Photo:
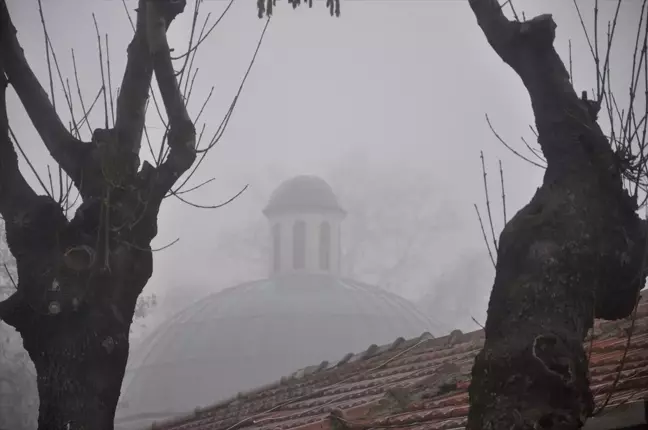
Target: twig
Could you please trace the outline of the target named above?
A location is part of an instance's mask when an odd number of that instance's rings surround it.
[[[173,191],[170,191],[172,194],[174,196],[184,203],[185,203],[196,208],[205,209],[218,209],[223,207],[231,203],[244,193],[248,189],[249,185],[245,185],[239,192],[229,199],[222,203],[215,205],[202,205],[190,202],[183,198]]]
[[[200,0],[196,0],[194,10],[188,45],[188,50],[191,50],[194,38],[197,20],[199,12],[200,4],[201,4]],[[189,58],[190,57],[186,57],[183,65],[181,68],[180,76],[178,82],[178,86],[180,87],[184,78],[185,68],[187,65]],[[183,94],[186,94],[186,86],[184,92],[183,90]]]
[[[108,34],[105,34],[106,56],[107,64],[108,86],[110,98],[110,108],[112,123],[114,126],[115,122],[115,118],[114,101],[112,87],[111,69],[110,64],[111,66],[110,60],[109,45]]]
[[[42,0],[38,0],[38,6],[41,23],[44,35],[45,43],[46,59],[48,71],[49,84],[50,88],[50,95],[52,103],[53,108],[56,109],[55,95],[53,81],[52,64],[51,66],[50,52],[49,37],[42,7]]]
[[[103,93],[105,92],[103,88],[100,88],[93,100],[87,111],[84,115],[77,123],[77,133],[78,131],[78,127],[79,127],[88,121],[88,117],[102,94]]]
[[[206,106],[210,100],[213,94],[214,88],[214,86],[212,86],[209,93],[200,109],[194,121],[194,124],[198,122]]]
[[[569,55],[569,75],[570,83],[573,87],[573,65],[572,46],[571,40],[570,38],[568,43]]]
[[[485,194],[487,213],[490,226],[491,234],[495,252],[498,253],[498,246],[497,241],[495,236],[495,232],[493,224],[492,214],[490,204],[487,180],[487,172],[485,168],[485,162],[483,152],[481,150],[480,155],[483,177],[484,188]]]
[[[519,22],[520,20],[517,14],[513,4],[512,0],[506,0],[500,7],[502,8],[508,4],[510,7],[514,16],[515,20]]]
[[[599,74],[600,68],[599,50],[598,43],[598,11],[599,13],[598,2],[600,0],[595,0],[594,7],[594,59],[597,75]],[[601,85],[601,80],[597,79],[597,100],[600,95],[602,90]]]
[[[58,175],[59,195],[59,199],[58,201],[59,205],[63,205],[64,203],[63,183],[64,179],[64,173],[62,168],[59,164],[58,167]]]
[[[486,120],[490,129],[497,139],[508,149],[514,154],[533,165],[540,168],[545,169],[546,167],[539,164],[533,161],[522,155],[507,144],[494,129],[487,114],[485,114]]]
[[[502,164],[501,160],[497,160],[499,161],[499,165],[501,184],[502,199],[503,213],[503,219],[505,225],[507,222],[506,201],[504,182],[504,176],[503,171]]]
[[[218,138],[213,140],[207,148],[202,150],[197,151],[198,153],[203,152],[209,151],[217,142],[224,133],[228,123],[237,101],[241,94],[247,79],[251,71],[261,47],[267,30],[270,23],[270,19],[267,19],[259,39],[253,55],[236,94],[228,112],[226,116],[227,120],[222,122],[219,128],[221,132]]]
[[[531,146],[524,137],[521,137],[521,139],[529,151],[534,155],[542,162],[546,162],[546,160],[540,155],[538,150],[537,150],[532,147]]]
[[[158,252],[169,248],[178,242],[179,242],[180,238],[177,238],[168,244],[159,248],[147,250],[147,249],[139,247],[133,243],[121,241],[125,244],[128,246],[143,252]]]
[[[62,76],[55,55],[48,32],[42,6],[42,0],[38,0],[38,7],[41,24],[43,30],[45,46],[47,66],[51,100],[53,109],[56,110],[56,103],[53,79],[51,56],[54,56],[55,61],[58,74],[62,85]],[[61,206],[64,204],[63,183],[63,168],[58,164],[58,175],[59,195],[58,202]],[[62,88],[69,107],[72,114],[72,105],[68,94],[64,86]],[[52,178],[48,165],[48,171],[50,182],[51,194],[54,195],[54,190]]]
[[[106,85],[104,71],[103,52],[103,48],[101,42],[101,38],[95,14],[93,13],[92,15],[97,38],[97,44],[99,57],[101,77],[103,93],[104,109],[105,128],[108,129],[109,128],[108,113],[108,98],[106,92]]]
[[[84,117],[86,118],[86,123],[91,134],[93,133],[93,131],[89,121],[88,112],[85,107],[79,81],[75,55],[74,53],[74,49],[71,50],[72,56],[73,66],[75,81],[77,89],[77,92]]]
[[[197,76],[199,69],[200,68],[196,68],[192,77],[189,87],[188,92],[183,93],[185,101],[185,106],[187,106],[189,102],[192,92],[194,85],[195,80]]]
[[[474,203],[474,207],[476,211],[481,229],[483,236],[484,242],[486,245],[488,252],[490,258],[494,268],[495,267],[496,267],[495,259],[494,259],[485,230],[483,221],[477,205],[475,204]]]
[[[29,158],[24,151],[13,131],[9,125],[9,130],[10,136],[16,146],[32,172],[45,192],[50,198],[54,200],[53,195],[49,191]]]
[[[70,119],[69,128],[72,133],[80,140],[80,135],[79,124],[75,120],[76,116],[74,110],[73,103],[68,98],[68,105],[70,113]],[[71,90],[68,77],[66,78],[65,83],[67,87],[67,93],[71,95]],[[100,95],[100,93],[97,94]]]
[[[194,51],[196,51],[199,47],[206,39],[220,22],[224,17],[234,3],[234,0],[230,0],[230,1],[223,11],[220,16],[203,37],[199,38],[198,42],[191,48],[184,53],[176,57],[171,57],[172,60],[177,60],[189,55]]]
[[[128,10],[128,8],[125,0],[122,0],[122,4],[126,13],[128,19],[130,24],[133,31],[134,33],[136,29],[133,21]]]
[[[478,322],[475,317],[471,316],[472,321],[476,324],[483,330],[485,330],[485,329],[484,325]]]
[[[56,193],[54,191],[53,180],[50,166],[48,163],[47,167],[49,182],[51,194],[52,196]]]
[[[208,151],[216,145],[224,134],[235,107],[244,87],[248,77],[256,60],[269,25],[271,19],[267,19],[258,41],[256,48],[234,98],[232,101],[228,110],[211,140],[204,149],[197,149],[197,154],[200,154],[200,157],[194,165],[189,173],[182,183],[171,192],[167,194],[167,197],[181,190],[195,174],[207,155]],[[208,98],[211,96],[211,91]]]
[[[189,193],[198,189],[214,181],[215,179],[216,178],[211,178],[199,184],[186,190],[178,191],[175,192],[176,195],[180,195]]]
[[[14,279],[6,263],[4,262],[3,261],[3,265],[8,276],[15,290],[16,289],[17,291],[18,287],[17,284]]]

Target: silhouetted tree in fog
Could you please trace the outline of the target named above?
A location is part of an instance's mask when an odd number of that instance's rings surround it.
[[[198,41],[193,40],[200,1],[196,2],[188,52],[176,58],[181,69],[175,71],[166,35],[169,25],[185,8],[186,0],[139,0],[136,19],[132,23],[134,35],[128,49],[127,62],[113,111],[112,87],[107,58],[108,51],[100,48],[102,91],[105,119],[104,127],[94,129],[89,141],[82,139],[79,129],[88,122],[88,109],[81,99],[82,117],[74,115],[70,89],[58,75],[71,117],[71,125],[66,128],[53,103],[52,71],[50,67],[50,98],[39,82],[24,55],[5,0],[0,1],[0,214],[6,222],[6,240],[17,266],[17,290],[0,304],[0,319],[17,329],[36,370],[39,399],[39,429],[75,429],[98,430],[112,429],[115,412],[129,351],[128,336],[139,296],[153,272],[151,241],[158,232],[157,219],[162,200],[169,195],[186,202],[181,190],[206,153],[221,137],[237,100],[237,96],[213,139],[200,150],[194,121],[186,111],[195,73],[191,76],[194,54],[210,31],[200,33]],[[46,148],[59,167],[58,197],[52,183],[49,189],[41,179],[44,194],[39,194],[28,184],[19,168],[17,153],[23,151],[7,119],[6,94],[9,87],[14,90]],[[145,120],[153,74],[156,80],[166,116],[162,119],[166,129],[163,142],[157,154],[150,147],[153,163],[139,161],[143,135],[148,138]],[[258,1],[259,16],[269,15],[274,2]],[[48,57],[59,68],[43,21]],[[82,203],[75,206],[70,198],[73,189],[77,190]],[[66,215],[71,208],[76,209],[70,220]],[[337,2],[329,1],[332,14]],[[100,46],[104,45],[97,29]]]
[[[468,428],[474,430],[578,429],[592,415],[594,406],[588,380],[588,361],[582,344],[595,318],[616,319],[627,317],[633,312],[646,275],[646,222],[636,214],[646,190],[646,129],[648,92],[643,99],[639,90],[648,78],[646,63],[647,30],[646,1],[628,2],[625,6],[636,7],[640,19],[629,81],[630,95],[627,105],[617,106],[621,99],[611,92],[609,53],[618,13],[608,27],[607,53],[601,56],[596,33],[590,40],[596,68],[597,90],[591,97],[577,95],[566,67],[554,48],[556,25],[551,15],[547,14],[526,20],[509,20],[503,12],[512,6],[493,0],[469,0],[469,4],[488,42],[497,55],[517,73],[529,93],[534,113],[538,142],[547,165],[543,183],[530,202],[507,223],[499,238],[495,279],[488,310],[485,345],[475,361],[472,374]],[[602,105],[608,121],[609,131],[605,134],[597,122]],[[595,1],[594,33],[598,30],[598,5]]]

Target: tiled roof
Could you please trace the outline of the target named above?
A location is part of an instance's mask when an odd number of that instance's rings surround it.
[[[271,385],[235,397],[212,407],[196,411],[192,416],[153,426],[157,430],[334,430],[339,429],[362,430],[386,428],[416,430],[440,430],[463,429],[466,425],[468,409],[468,388],[473,360],[483,344],[483,330],[465,334],[457,330],[442,338],[434,338],[427,334],[411,340],[398,339],[391,344],[380,347],[373,345],[360,354],[349,354],[338,363],[324,363],[303,369]],[[598,408],[604,405],[606,411],[617,406],[648,399],[648,294],[644,293],[633,317],[613,322],[597,321],[585,344],[590,360],[591,387]],[[628,335],[631,326],[633,335]]]

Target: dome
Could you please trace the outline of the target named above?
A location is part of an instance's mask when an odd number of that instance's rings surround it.
[[[334,364],[349,352],[358,352],[373,344],[389,344],[399,337],[414,337],[426,332],[434,333],[431,322],[409,301],[379,288],[329,275],[295,274],[243,284],[209,296],[188,307],[154,331],[131,355],[117,418],[123,422],[126,417],[136,415],[154,417],[159,420],[172,415],[181,414],[272,382],[301,368],[327,360]]]
[[[303,175],[295,177],[284,182],[274,191],[267,206],[263,211],[266,216],[279,215],[286,213],[295,212],[309,213],[314,212],[335,212],[344,214],[344,211],[339,204],[337,198],[329,184],[319,177]]]

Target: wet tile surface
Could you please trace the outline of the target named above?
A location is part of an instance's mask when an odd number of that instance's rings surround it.
[[[464,429],[467,421],[469,376],[473,360],[483,344],[483,331],[478,331],[466,334],[456,331],[442,338],[433,338],[427,334],[411,340],[397,339],[392,345],[373,346],[356,355],[349,354],[339,363],[323,363],[300,370],[276,383],[238,396],[209,408],[197,411],[192,416],[154,425],[157,430],[289,430],[377,429],[438,430]],[[648,298],[645,292],[633,322],[632,318],[613,322],[597,321],[585,344],[590,360],[591,388],[598,406],[612,407],[648,398]],[[632,336],[627,335],[632,325]]]

